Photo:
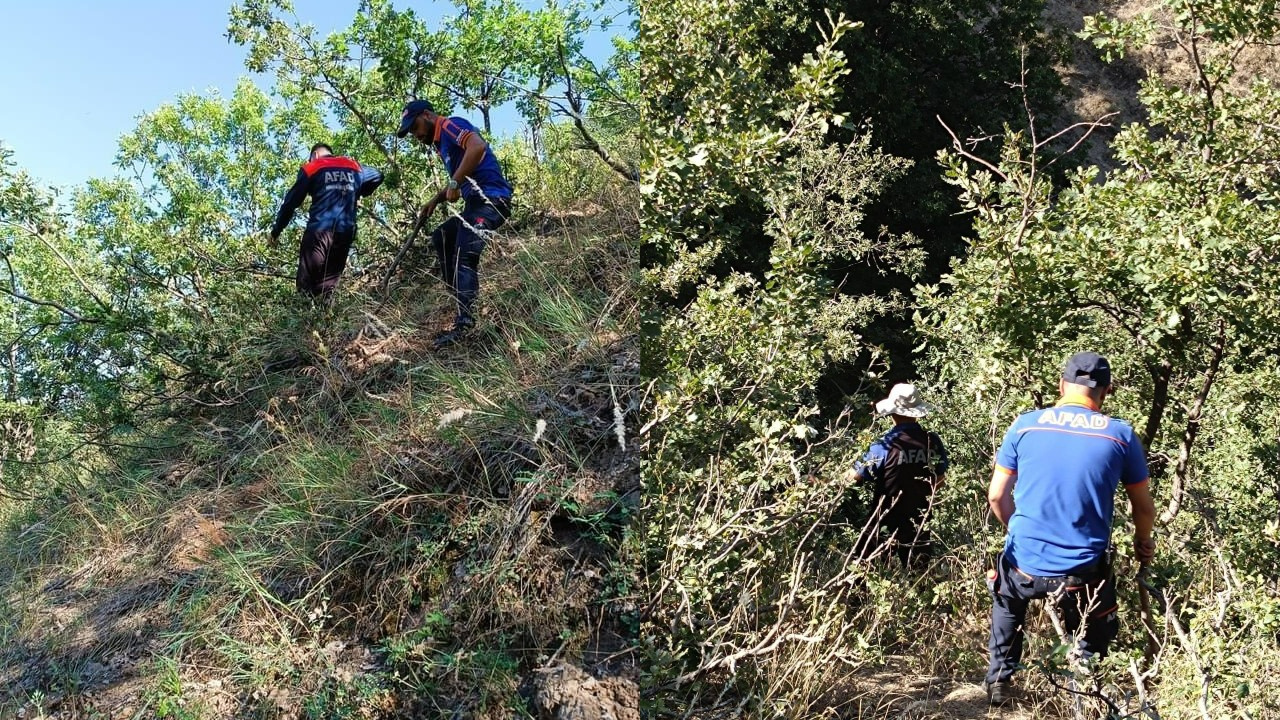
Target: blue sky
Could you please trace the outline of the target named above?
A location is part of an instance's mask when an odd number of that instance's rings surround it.
[[[244,67],[245,49],[224,38],[231,0],[0,0],[0,14],[4,19],[5,38],[0,47],[0,142],[15,152],[14,163],[46,184],[75,186],[91,178],[115,175],[114,161],[118,138],[133,129],[137,117],[185,93],[218,93],[229,96],[239,78],[250,74]],[[325,32],[346,28],[357,10],[358,0],[293,0],[297,17]],[[448,2],[397,2],[397,6],[412,7],[426,19],[454,9]],[[494,129],[497,134],[516,132],[514,112],[494,115]],[[603,36],[588,44],[588,55],[601,60],[611,52]],[[259,76],[256,81],[265,88],[271,79]]]

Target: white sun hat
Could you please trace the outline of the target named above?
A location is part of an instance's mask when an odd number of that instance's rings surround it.
[[[876,403],[875,408],[877,415],[887,415],[891,414],[914,418],[923,417],[931,411],[931,407],[925,403],[919,398],[915,386],[908,383],[900,383],[893,386],[888,397]]]

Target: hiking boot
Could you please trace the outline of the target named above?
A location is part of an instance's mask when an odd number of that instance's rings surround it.
[[[458,318],[455,322],[452,328],[440,332],[435,335],[433,339],[433,347],[438,350],[455,344],[464,339],[474,326],[474,321],[469,318]]]
[[[1005,705],[1012,697],[1012,690],[1010,681],[999,681],[992,683],[988,683],[984,681],[983,687],[987,694],[989,705],[996,706]]]

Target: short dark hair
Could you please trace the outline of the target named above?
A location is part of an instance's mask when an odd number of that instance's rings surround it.
[[[331,155],[333,154],[333,150],[331,146],[325,143],[317,143],[312,146],[309,155],[312,160],[316,157],[316,152],[320,149],[324,149]]]

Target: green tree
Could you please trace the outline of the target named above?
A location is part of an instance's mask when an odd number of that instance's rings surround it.
[[[247,0],[232,7],[228,35],[233,41],[248,46],[250,70],[275,73],[277,90],[287,97],[304,99],[315,92],[344,129],[332,139],[348,154],[384,163],[390,170],[387,186],[399,193],[405,219],[412,219],[418,191],[439,168],[436,160],[422,152],[406,152],[401,144],[388,141],[406,98],[426,98],[444,115],[459,105],[478,108],[489,131],[491,109],[513,99],[535,131],[545,123],[548,110],[573,118],[574,103],[564,95],[558,104],[548,90],[564,78],[584,75],[600,79],[585,100],[629,92],[617,74],[599,71],[580,54],[588,24],[579,5],[561,8],[553,3],[540,10],[530,10],[516,2],[458,2],[459,14],[443,18],[441,30],[432,30],[413,9],[398,10],[390,0],[365,0],[349,28],[322,37],[312,25],[281,19],[292,10],[287,0]],[[580,111],[574,121],[591,148],[603,157],[608,155],[589,128],[591,118]],[[633,97],[628,127],[633,133],[635,112]]]
[[[893,297],[872,292],[838,297],[826,273],[834,263],[880,262],[918,268],[921,255],[910,239],[862,234],[863,208],[905,164],[873,148],[866,136],[832,140],[845,117],[837,111],[840,79],[850,70],[838,44],[855,26],[843,18],[826,21],[824,40],[797,64],[781,69],[759,40],[790,17],[782,3],[664,1],[647,7],[641,30],[642,79],[649,93],[649,144],[641,179],[645,281],[650,292],[643,371],[652,378],[651,411],[644,476],[645,570],[651,595],[645,637],[654,710],[692,711],[725,690],[764,716],[802,716],[823,698],[827,682],[840,673],[841,638],[851,629],[843,607],[851,586],[831,582],[835,570],[813,551],[813,528],[840,503],[838,484],[814,482],[810,474],[847,461],[846,427],[819,433],[815,385],[828,364],[874,351],[857,334],[869,318],[898,307]],[[745,243],[757,243],[767,238],[767,261],[750,272],[735,269]]]
[[[460,12],[445,22],[443,32],[447,50],[431,80],[445,88],[468,107],[473,107],[481,113],[485,133],[491,132],[491,112],[496,106],[525,97],[527,88],[539,95],[544,94],[561,72],[560,53],[572,56],[580,54],[587,25],[579,8],[552,5],[532,11],[514,0],[454,0]]]
[[[1280,351],[1280,295],[1270,269],[1280,256],[1276,195],[1280,134],[1272,120],[1280,110],[1280,94],[1270,82],[1238,74],[1250,51],[1276,42],[1280,19],[1273,10],[1249,3],[1172,0],[1155,17],[1126,22],[1092,18],[1085,31],[1113,54],[1152,40],[1163,31],[1184,51],[1189,74],[1171,78],[1152,76],[1143,82],[1139,96],[1149,117],[1122,130],[1111,145],[1119,167],[1103,176],[1095,167],[1073,172],[1064,188],[1050,182],[1045,140],[1030,130],[1007,134],[998,159],[985,159],[961,146],[942,156],[948,180],[957,186],[975,224],[967,258],[937,286],[921,287],[918,326],[928,335],[933,369],[953,388],[954,404],[993,407],[991,416],[976,414],[958,423],[956,436],[978,439],[979,472],[990,467],[989,437],[1007,425],[1016,409],[1051,401],[1060,364],[1070,352],[1088,348],[1110,355],[1120,388],[1108,409],[1134,422],[1148,450],[1154,492],[1163,509],[1157,528],[1163,570],[1181,598],[1174,611],[1190,629],[1172,650],[1199,674],[1202,707],[1234,692],[1204,670],[1225,663],[1257,684],[1271,682],[1259,669],[1261,646],[1245,643],[1238,648],[1244,660],[1229,658],[1227,634],[1244,630],[1194,621],[1218,601],[1206,597],[1222,576],[1204,564],[1204,556],[1217,554],[1235,591],[1275,602],[1276,593],[1239,579],[1280,570],[1280,550],[1274,541],[1277,502],[1272,422],[1246,419],[1239,410],[1276,408],[1275,362]],[[1159,681],[1174,689],[1181,679],[1172,673]]]
[[[287,257],[264,257],[264,231],[291,177],[280,157],[304,157],[309,141],[301,134],[322,124],[317,107],[295,104],[285,111],[249,82],[242,82],[228,101],[187,95],[142,117],[134,131],[122,139],[118,162],[135,180],[91,180],[65,203],[4,161],[0,174],[0,192],[5,197],[0,225],[6,280],[3,285],[3,336],[7,349],[0,367],[9,400],[30,407],[42,423],[55,420],[79,435],[79,445],[127,442],[155,429],[172,409],[197,397],[216,402],[209,389],[220,381],[243,372],[239,352],[280,331],[280,320],[292,298],[288,281],[264,282]],[[42,463],[67,448],[39,442]]]

